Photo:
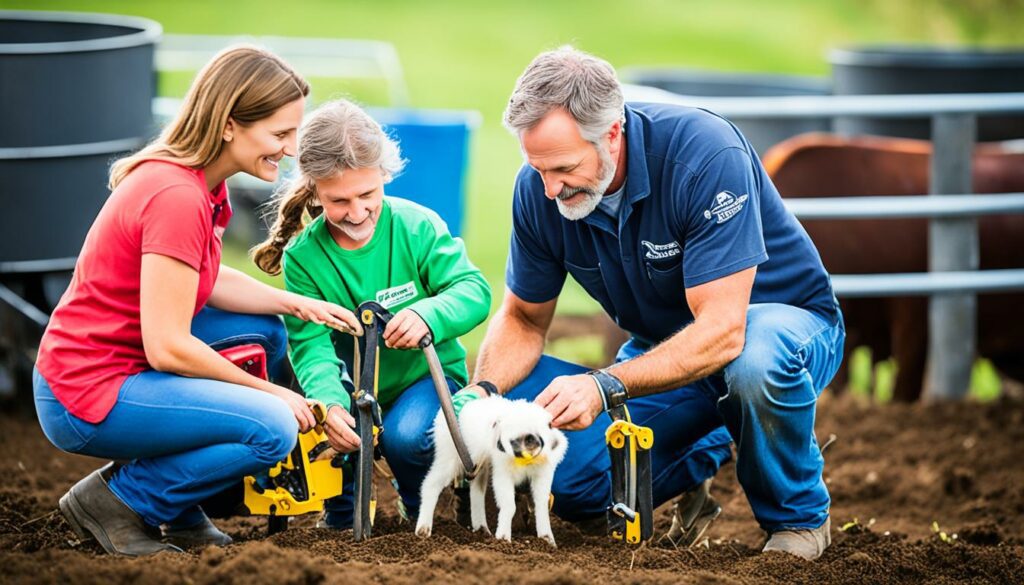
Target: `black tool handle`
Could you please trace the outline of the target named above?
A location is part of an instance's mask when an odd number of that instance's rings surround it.
[[[355,499],[357,507],[354,518],[354,537],[357,542],[370,538],[372,531],[372,509],[373,459],[373,424],[371,408],[364,404],[356,407],[357,429],[361,442],[358,452],[356,466]]]

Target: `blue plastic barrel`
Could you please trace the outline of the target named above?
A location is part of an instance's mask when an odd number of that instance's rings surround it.
[[[385,108],[371,108],[369,112],[384,127],[385,131],[399,142],[403,158],[407,160],[404,172],[385,188],[386,193],[414,201],[435,211],[447,224],[452,234],[458,236],[462,233],[466,196],[467,173],[471,134],[480,122],[480,114],[474,111],[436,110]]]

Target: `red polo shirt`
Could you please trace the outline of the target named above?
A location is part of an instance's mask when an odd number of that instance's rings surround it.
[[[77,262],[71,283],[54,311],[39,348],[37,367],[60,402],[74,415],[91,423],[101,422],[112,409],[125,378],[149,368],[143,347],[140,318],[140,278],[142,254],[155,253],[178,259],[200,273],[194,313],[198,313],[210,296],[220,265],[223,232],[232,213],[223,182],[211,192],[207,190],[203,171],[159,161],[148,161],[135,168],[111,194],[88,233]]]

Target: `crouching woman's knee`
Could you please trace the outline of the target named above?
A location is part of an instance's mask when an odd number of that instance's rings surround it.
[[[294,415],[286,404],[280,400],[268,395],[265,407],[261,409],[261,415],[257,423],[253,425],[253,431],[247,442],[252,449],[256,459],[262,466],[269,466],[285,459],[292,451],[296,443],[298,435],[298,424]]]

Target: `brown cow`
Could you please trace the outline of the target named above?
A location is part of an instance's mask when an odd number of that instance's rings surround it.
[[[877,137],[843,137],[818,133],[798,136],[772,147],[764,158],[765,166],[783,197],[917,195],[928,192],[931,145],[926,141]],[[914,401],[920,396],[923,384],[928,334],[927,297],[841,299],[848,330],[845,362],[834,383],[839,387],[846,386],[849,352],[861,345],[869,346],[875,360],[894,357],[898,365],[894,394],[895,400]],[[859,274],[927,271],[927,219],[897,219],[893,220],[810,220],[802,222],[821,254],[826,267],[832,274]],[[1020,316],[1024,292],[980,295],[978,303],[978,352],[991,360],[1002,375],[1024,381],[1024,325]],[[981,269],[1024,268],[1024,214],[979,218]],[[973,160],[973,191],[977,193],[1024,192],[1024,153],[1012,152],[1000,144],[977,145]]]

